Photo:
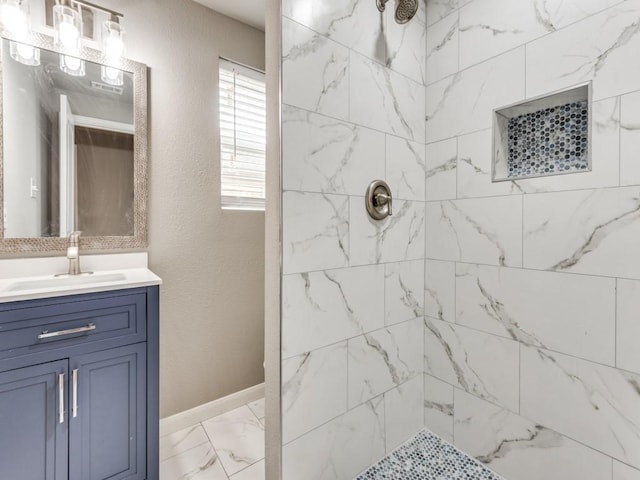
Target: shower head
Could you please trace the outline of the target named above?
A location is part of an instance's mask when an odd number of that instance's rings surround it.
[[[395,16],[396,22],[400,24],[404,24],[410,21],[414,17],[417,12],[419,5],[418,0],[396,0],[396,5]],[[386,4],[389,0],[376,0],[378,10],[381,12],[384,12]]]

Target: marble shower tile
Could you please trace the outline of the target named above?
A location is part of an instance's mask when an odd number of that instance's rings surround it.
[[[386,155],[387,161],[385,179],[392,191],[394,198],[399,199],[419,201],[424,201],[425,197],[425,169],[426,171],[424,145],[397,137],[393,136],[387,135],[386,140]],[[366,187],[360,190],[356,195],[362,195]],[[382,178],[369,175],[367,178]]]
[[[640,471],[633,468],[620,462],[613,460],[613,480],[640,480]]]
[[[636,247],[640,232],[640,187],[625,187],[623,188],[576,191],[525,196],[524,207],[524,264],[526,268],[541,269],[631,278],[640,278],[640,251]]]
[[[408,23],[404,24],[398,24],[395,20],[395,8],[390,5],[385,11],[386,19],[386,42],[387,58],[386,65],[393,70],[404,75],[421,84],[425,83],[426,74],[425,55],[425,46],[427,30],[424,24],[415,17]]]
[[[620,142],[621,154],[620,163],[620,185],[636,185],[640,184],[640,161],[638,161],[638,152],[640,152],[640,92],[634,92],[634,93],[623,96],[621,100],[621,135]]]
[[[511,266],[522,266],[522,196],[517,196],[437,202],[428,202],[426,208],[426,258],[445,260]]]
[[[349,49],[293,21],[283,18],[282,29],[283,40],[282,81],[283,103],[343,119],[348,119],[349,89]],[[298,87],[304,84],[304,88]]]
[[[208,442],[183,452],[178,455],[168,458],[160,463],[160,480],[175,480],[179,479],[200,480],[227,480],[227,476],[211,444]]]
[[[472,0],[428,0],[426,6],[426,22],[428,26],[430,26],[447,16],[457,9],[468,3]]]
[[[455,263],[435,260],[426,260],[425,265],[425,315],[444,321],[455,322]]]
[[[265,480],[265,461],[264,459],[244,469],[230,477],[230,480]]]
[[[426,91],[426,143],[428,143],[492,127],[493,109],[523,100],[525,93],[525,51],[523,46],[427,86]]]
[[[426,201],[456,199],[456,174],[458,147],[456,137],[426,145]]]
[[[309,193],[291,192],[283,192],[283,270],[285,274],[342,267],[347,265],[349,260],[349,198],[344,196]]]
[[[209,443],[209,440],[204,430],[200,424],[198,424],[168,435],[160,437],[159,448],[159,458],[161,462],[173,456],[184,453],[186,451],[203,444]]]
[[[424,284],[425,278],[424,267],[424,260],[385,264],[385,292],[384,296],[385,312],[385,325],[391,325],[423,316],[424,312]]]
[[[459,70],[458,65],[458,34],[458,12],[456,11],[427,28],[426,45],[427,50],[426,59],[426,83],[430,84],[455,73]]]
[[[264,458],[265,452],[264,427],[246,405],[203,422],[202,424],[214,447],[224,468],[228,475],[232,475]]]
[[[347,411],[347,345],[346,341],[338,344],[309,352],[299,356],[282,361],[282,427],[283,443],[287,443]]]
[[[428,375],[424,375],[424,403],[425,427],[448,442],[453,443],[454,439],[454,387],[434,377]]]
[[[350,55],[350,72],[351,76],[350,85],[349,118],[352,122],[417,142],[424,143],[425,136],[424,117],[424,102],[425,90],[423,85],[413,81],[383,66],[378,63],[352,51]]]
[[[635,467],[640,467],[640,376],[602,365],[532,347],[521,346],[521,415]]]
[[[638,348],[638,339],[640,339],[640,281],[617,279],[617,332],[616,367],[638,373],[640,374],[640,351]]]
[[[249,403],[248,406],[254,414],[259,420],[262,420],[265,416],[265,398],[261,398],[261,399]]]
[[[282,113],[283,143],[283,189],[311,192],[334,193],[352,195],[363,195],[370,179],[385,177],[385,134],[296,108],[284,105]]]
[[[407,381],[422,372],[422,319],[416,319],[392,326],[349,340],[348,349],[349,353],[348,370],[349,408],[356,406],[382,393]]]
[[[283,276],[282,341],[282,356],[285,358],[304,353],[371,331],[382,328],[385,322],[384,305],[384,266],[377,265],[290,275]]]
[[[389,453],[423,429],[424,417],[423,397],[424,393],[423,380],[423,375],[419,375],[405,383],[389,391],[384,394],[385,414],[386,453]]]
[[[607,480],[611,478],[611,459],[605,455],[578,443],[551,430],[460,390],[455,390],[455,430],[456,446],[510,480],[569,479],[592,480]]]
[[[597,100],[637,90],[640,79],[640,65],[636,62],[629,62],[629,58],[635,58],[640,48],[640,25],[637,20],[640,10],[640,0],[629,0],[620,3],[598,14],[527,44],[526,60],[527,64],[527,97],[533,97],[558,90],[591,80],[593,81],[593,99]],[[622,70],[625,74],[619,75]]]
[[[374,2],[366,0],[346,0],[339,2],[328,2],[324,0],[282,0],[282,14],[370,58],[382,63],[386,61],[386,47],[385,34],[386,16],[379,13]]]
[[[350,479],[385,455],[384,406],[383,396],[381,396],[356,408],[301,437],[283,447],[283,480],[323,480]]]
[[[519,391],[518,393],[519,374],[518,343],[510,340],[426,317],[425,321],[424,372],[475,395],[504,406],[514,412],[518,411]]]
[[[457,264],[456,275],[456,323],[531,345],[549,349],[614,366],[616,343],[615,338],[616,320],[615,279],[497,267],[462,264]]]
[[[424,257],[425,233],[424,203],[400,200],[393,200],[393,214],[382,221],[376,221],[370,218],[366,210],[364,197],[350,197],[351,224],[350,228],[351,264],[358,265],[419,259]]]

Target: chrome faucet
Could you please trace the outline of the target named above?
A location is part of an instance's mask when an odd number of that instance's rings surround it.
[[[80,260],[80,248],[79,250],[81,231],[73,231],[69,236],[69,246],[67,250],[67,257],[69,260],[69,268],[68,275],[81,275]]]

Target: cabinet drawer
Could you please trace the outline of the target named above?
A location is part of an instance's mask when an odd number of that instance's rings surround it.
[[[78,345],[109,340],[111,345],[116,344],[123,345],[146,341],[146,293],[124,294],[99,297],[70,297],[42,303],[26,302],[22,308],[19,302],[8,309],[0,310],[0,360],[30,354]]]

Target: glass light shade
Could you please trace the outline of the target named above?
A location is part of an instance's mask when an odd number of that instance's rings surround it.
[[[60,69],[64,72],[72,76],[80,77],[85,75],[85,64],[84,60],[72,56],[66,55],[60,55]]]
[[[18,40],[24,41],[28,40],[29,34],[29,6],[27,0],[0,0],[0,22],[3,34],[8,34]]]
[[[124,40],[125,36],[125,31],[118,22],[109,20],[103,23],[102,34],[102,50],[106,61],[111,64],[119,62],[125,55],[125,44]]]
[[[40,49],[30,45],[12,41],[10,44],[10,57],[16,61],[25,65],[32,66],[36,66],[40,65]]]
[[[101,66],[101,78],[104,83],[115,86],[122,86],[124,83],[124,76],[123,71],[115,67]]]
[[[77,53],[81,50],[82,28],[82,18],[79,10],[73,8],[65,5],[55,5],[53,8],[55,39],[55,45],[63,51],[70,53]]]

